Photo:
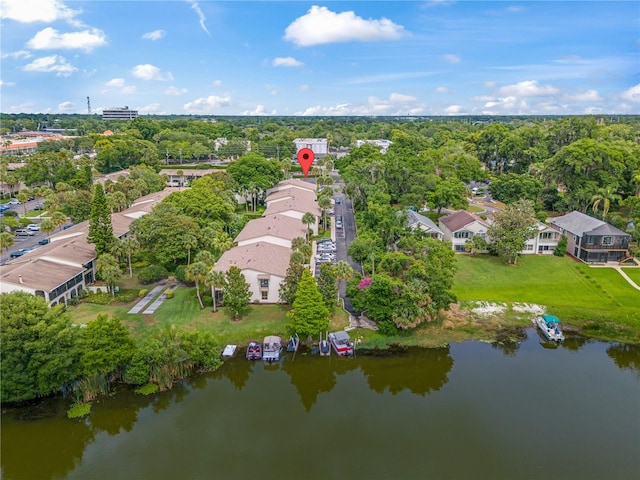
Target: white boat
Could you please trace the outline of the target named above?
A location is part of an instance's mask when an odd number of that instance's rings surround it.
[[[353,345],[347,332],[345,331],[339,331],[328,334],[328,339],[337,355],[344,356],[349,356],[353,355]]]
[[[564,340],[564,336],[559,324],[560,323],[558,318],[552,315],[541,315],[536,318],[535,322],[537,326],[545,337],[549,340],[555,341],[559,342]]]
[[[281,337],[272,335],[264,338],[263,344],[262,359],[268,362],[278,361],[282,350]]]
[[[223,351],[222,356],[225,357],[232,357],[235,353],[237,346],[235,345],[226,345],[226,346]]]

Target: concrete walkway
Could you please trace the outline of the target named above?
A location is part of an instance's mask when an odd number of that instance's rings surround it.
[[[595,268],[612,268],[618,271],[619,274],[634,288],[639,291],[640,291],[640,286],[637,285],[623,270],[622,266],[618,265],[593,265],[590,267]],[[629,268],[640,268],[640,267],[626,267]]]
[[[127,314],[135,314],[140,313],[144,309],[146,305],[150,303],[156,295],[166,287],[166,285],[158,285],[145,295],[145,297],[138,302]]]
[[[153,314],[162,303],[166,300],[166,295],[164,291],[149,307],[142,312],[143,316],[145,314]],[[175,286],[174,291],[178,288],[176,287]]]

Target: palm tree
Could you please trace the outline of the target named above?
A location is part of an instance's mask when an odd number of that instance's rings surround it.
[[[322,210],[323,214],[323,225],[325,231],[326,229],[326,221],[327,211],[331,206],[331,200],[329,197],[325,196],[320,196],[318,199],[318,204]]]
[[[191,250],[197,247],[199,243],[197,238],[194,235],[190,234],[186,234],[182,237],[182,241],[183,247],[187,250],[188,254],[188,266],[190,263],[190,258]]]
[[[211,287],[211,292],[213,300],[213,312],[216,313],[216,289],[220,289],[223,288],[226,282],[226,276],[224,272],[211,269],[207,274],[205,282]]]
[[[200,282],[205,280],[209,271],[209,267],[203,262],[195,262],[188,266],[185,273],[186,278],[189,280],[195,281],[197,297],[201,307],[201,309],[204,309],[204,305],[200,293]]]
[[[123,239],[117,239],[114,245],[114,250],[118,255],[122,255],[127,257],[127,261],[129,269],[130,278],[133,278],[131,256],[134,252],[140,248],[140,245],[136,238],[132,236],[128,236]]]
[[[350,264],[343,260],[339,260],[334,266],[334,272],[335,276],[338,281],[346,281],[353,277],[354,271]],[[338,288],[338,297],[337,301],[338,301],[340,293]]]
[[[307,224],[307,233],[306,237],[308,241],[309,238],[309,229],[311,224],[315,224],[316,220],[316,216],[312,213],[311,212],[307,212],[303,215],[302,220],[302,221],[306,226]]]
[[[61,226],[65,224],[67,220],[67,216],[62,212],[58,211],[54,211],[50,216],[50,218],[55,225],[56,228]]]
[[[611,190],[613,189],[609,186],[605,188],[599,188],[596,194],[592,196],[591,201],[593,202],[592,207],[594,213],[597,213],[600,205],[601,203],[603,208],[602,217],[603,221],[604,221],[609,211],[612,201],[616,201],[620,199],[620,196]]]
[[[7,232],[1,232],[0,235],[0,251],[7,249],[8,250],[14,243],[14,237],[11,233]]]
[[[51,219],[44,219],[40,224],[40,230],[46,234],[48,239],[49,238],[49,234],[55,230],[57,226],[56,225]]]

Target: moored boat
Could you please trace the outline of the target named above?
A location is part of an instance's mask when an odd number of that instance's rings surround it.
[[[558,318],[552,315],[543,315],[536,317],[535,322],[537,326],[544,336],[549,340],[555,341],[559,342],[564,340],[564,336],[559,324],[560,323]]]
[[[327,339],[323,339],[321,333],[320,341],[318,349],[319,349],[319,354],[322,356],[329,356],[331,352],[331,347]]]
[[[262,358],[262,346],[257,342],[253,341],[251,342],[250,342],[247,348],[246,358],[249,360],[258,360]]]
[[[298,348],[299,344],[299,337],[296,333],[295,336],[290,336],[290,338],[286,348],[287,352],[296,352]]]
[[[282,348],[281,338],[278,336],[272,335],[264,338],[263,344],[262,359],[268,362],[279,361],[280,355]]]
[[[347,332],[345,331],[336,331],[338,332],[333,332],[328,335],[328,339],[336,353],[341,356],[349,356],[353,355],[353,345]]]

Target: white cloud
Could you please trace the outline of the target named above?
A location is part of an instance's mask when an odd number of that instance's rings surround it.
[[[355,85],[360,84],[384,82],[393,82],[406,79],[416,78],[420,78],[437,74],[438,72],[399,72],[397,73],[383,74],[354,78],[346,81],[347,84],[353,84]]]
[[[138,112],[144,114],[160,113],[158,111],[160,107],[160,103],[153,103],[148,105],[144,106],[137,107]]]
[[[514,115],[529,114],[533,113],[524,99],[520,100],[515,96],[506,96],[508,97],[497,98],[484,104],[482,112],[484,114],[510,114]]]
[[[310,86],[307,84],[303,84],[299,86],[298,85],[298,90],[301,91],[308,91],[310,90]]]
[[[273,59],[272,65],[276,67],[299,67],[305,64],[301,62],[292,57],[278,57]]]
[[[451,64],[457,64],[461,63],[461,59],[458,55],[452,54],[447,54],[442,57],[445,61]]]
[[[300,46],[309,46],[332,43],[358,41],[368,41],[397,40],[407,33],[403,26],[395,24],[391,20],[384,18],[378,20],[372,19],[366,20],[358,16],[352,11],[337,13],[331,11],[326,7],[312,6],[306,14],[296,19],[286,28],[284,38]]]
[[[35,104],[32,102],[29,102],[18,105],[13,105],[8,108],[9,113],[34,113],[35,111]],[[44,112],[43,112],[39,109],[38,113],[46,113]]]
[[[443,86],[439,86],[435,88],[435,92],[441,94],[448,94],[453,93],[451,89],[449,87]]]
[[[174,86],[171,86],[163,92],[167,95],[175,96],[179,96],[187,93],[189,91],[185,88],[180,89]]]
[[[78,70],[75,66],[71,65],[63,56],[53,55],[52,56],[42,57],[35,60],[23,67],[23,71],[30,72],[55,72],[57,76],[68,77],[74,72]]]
[[[554,95],[558,93],[558,89],[550,85],[543,86],[538,84],[536,80],[527,80],[529,81],[524,81],[514,84],[501,87],[499,90],[501,94],[509,96],[539,96]]]
[[[6,53],[2,54],[1,58],[11,58],[18,59],[23,58],[28,59],[26,58],[31,58],[32,56],[30,52],[25,50],[20,50],[14,52]]]
[[[165,36],[167,32],[166,31],[161,29],[159,29],[146,33],[142,35],[142,38],[154,41],[161,39]]]
[[[388,98],[383,99],[373,96],[368,97],[366,103],[359,104],[349,103],[340,104],[328,107],[324,107],[317,105],[295,113],[295,115],[306,116],[338,116],[361,115],[417,115],[424,112],[424,106],[417,104],[411,105],[416,102],[416,97],[395,93],[391,93]]]
[[[206,18],[203,13],[198,4],[195,0],[187,0],[187,2],[191,4],[191,8],[195,11],[199,19],[199,23],[202,29],[209,35],[210,35],[210,33],[207,28],[205,22]]]
[[[12,20],[22,23],[42,22],[47,23],[51,23],[57,20],[71,20],[82,11],[78,10],[73,10],[65,5],[61,0],[2,0],[0,7],[0,18]]]
[[[7,82],[0,79],[0,87],[11,87],[15,86],[15,82]]]
[[[242,112],[242,115],[253,116],[275,115],[277,114],[277,110],[272,110],[270,113],[265,111],[265,109],[264,105],[260,104],[258,104],[254,110],[250,111],[246,111]]]
[[[482,84],[487,88],[495,88],[497,84],[495,81],[486,81]]]
[[[640,84],[638,84],[624,91],[620,96],[624,100],[635,103],[640,103]]]
[[[589,90],[573,95],[568,96],[569,100],[580,102],[591,102],[602,101],[603,99],[596,90]]]
[[[159,68],[153,65],[149,64],[141,64],[136,66],[132,69],[132,73],[134,77],[139,78],[143,80],[150,81],[152,80],[157,81],[169,81],[173,80],[173,75],[169,72],[163,74]]]
[[[444,113],[447,115],[459,115],[464,113],[465,112],[465,108],[461,105],[450,105],[444,109]]]
[[[184,104],[184,110],[190,113],[210,114],[217,108],[229,106],[232,98],[227,94],[222,97],[213,95],[211,96],[199,98],[191,102]]]
[[[122,78],[115,78],[111,80],[110,80],[104,84],[108,87],[120,88],[124,86],[126,81]]]
[[[106,38],[104,34],[101,30],[97,29],[86,30],[78,32],[66,33],[60,33],[51,27],[47,27],[36,34],[32,39],[27,42],[27,47],[38,50],[47,49],[78,49],[90,52],[97,47],[103,46],[107,44]]]
[[[213,82],[213,86],[215,87],[219,87],[222,86],[222,81],[220,80],[214,80]]]
[[[136,92],[136,87],[131,85],[127,85],[129,86],[124,86],[121,91],[122,94],[132,94]]]
[[[67,101],[60,103],[57,107],[57,111],[64,113],[66,113],[74,111],[75,107],[75,106],[74,102]]]

